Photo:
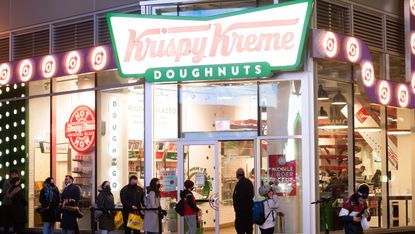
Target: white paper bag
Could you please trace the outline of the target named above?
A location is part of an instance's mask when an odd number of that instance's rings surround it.
[[[362,217],[361,222],[362,229],[365,230],[369,229],[369,225],[368,221],[366,217]]]

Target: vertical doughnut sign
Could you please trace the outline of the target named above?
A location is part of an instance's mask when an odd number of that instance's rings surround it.
[[[70,116],[68,121],[65,125],[65,137],[69,139],[70,144],[75,151],[81,154],[85,154],[89,153],[94,150],[96,136],[95,135],[96,123],[94,111],[90,107],[83,105],[76,107]]]
[[[127,78],[136,77],[143,77],[149,82],[179,82],[205,80],[216,80],[262,78],[270,76],[271,72],[276,70],[283,71],[298,69],[302,62],[302,55],[312,7],[312,0],[296,0],[278,4],[208,17],[178,17],[151,15],[137,15],[113,13],[106,14],[118,69],[121,77]]]

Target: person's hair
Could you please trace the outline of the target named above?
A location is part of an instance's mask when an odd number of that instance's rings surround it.
[[[129,182],[131,182],[133,180],[138,180],[138,177],[135,175],[133,175],[129,177]]]
[[[244,169],[242,168],[238,168],[236,172],[237,177],[244,177],[245,175]]]
[[[50,184],[53,179],[52,177],[49,177],[45,179],[44,184]]]
[[[74,179],[71,175],[67,175],[64,177],[68,177],[71,181],[74,181]]]
[[[189,189],[193,187],[194,187],[194,182],[190,180],[186,180],[184,183],[184,187],[187,189]]]
[[[157,178],[152,178],[150,182],[150,184],[148,188],[148,194],[150,191],[154,191],[156,196],[156,197],[160,197],[160,190],[158,186],[157,187],[157,182],[160,180]]]
[[[14,168],[10,170],[10,175],[13,174],[17,174],[18,176],[19,173],[17,169]]]
[[[105,184],[110,182],[108,181],[104,181],[101,185],[101,189],[104,189],[105,188]]]

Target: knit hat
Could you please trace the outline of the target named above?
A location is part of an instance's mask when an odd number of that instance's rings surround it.
[[[262,186],[261,186],[258,191],[261,196],[264,196],[268,194],[272,189],[273,188],[269,185],[267,184]]]
[[[189,189],[193,187],[194,187],[194,182],[190,180],[186,180],[184,183],[184,187],[187,189]]]
[[[359,197],[361,197],[365,199],[368,197],[369,192],[369,188],[367,184],[361,184],[358,188],[358,189],[357,193]]]

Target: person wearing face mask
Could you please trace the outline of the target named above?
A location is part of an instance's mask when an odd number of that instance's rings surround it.
[[[50,234],[54,233],[54,226],[56,221],[58,221],[58,210],[60,197],[58,188],[54,184],[54,179],[50,177],[44,181],[43,187],[40,193],[39,201],[41,205],[39,212],[42,218],[43,226],[43,234]]]
[[[11,216],[9,215],[12,210],[11,203],[13,202],[6,196],[3,197],[2,205],[0,208],[2,208],[2,214],[1,218],[3,222],[3,233],[6,233],[4,234],[10,233],[10,227],[12,224]],[[2,187],[2,191],[7,192],[12,185],[11,181],[19,176],[19,172],[15,169],[11,169],[10,172],[10,178],[4,181],[4,183]]]
[[[81,190],[79,186],[73,184],[74,179],[71,175],[66,175],[64,183],[65,183],[65,187],[62,193],[61,199],[62,207],[62,217],[61,226],[63,234],[71,234],[79,232],[79,226],[78,228],[77,218],[81,218],[82,214],[80,211],[78,204],[81,198]]]
[[[166,215],[165,211],[161,209],[160,202],[160,186],[161,188],[160,182],[158,178],[154,178],[150,182],[150,184],[147,188],[147,195],[145,201],[145,207],[148,209],[159,209],[157,210],[146,210],[144,213],[144,221],[143,230],[148,234],[153,234],[162,233],[161,220]]]
[[[115,207],[113,194],[112,194],[109,181],[104,181],[101,186],[101,189],[97,198],[97,203],[98,209],[102,210],[102,215],[100,215],[99,220],[99,230],[100,228],[102,234],[106,234],[115,229],[114,219],[115,215],[115,211],[114,209]]]
[[[358,189],[348,200],[344,202],[342,209],[340,211],[339,216],[342,220],[344,222],[345,234],[363,234],[363,228],[361,222],[363,217],[370,221],[370,214],[368,211],[368,206],[366,200],[369,194],[369,188],[367,184],[361,184]]]
[[[194,195],[193,195],[192,191],[194,188],[194,182],[190,180],[185,180],[184,185],[185,189],[184,190],[180,192],[180,197],[181,199],[185,199],[184,206],[184,218],[186,221],[188,225],[188,230],[186,234],[196,234],[197,226],[197,215],[201,216],[201,209],[197,207]]]
[[[124,224],[128,223],[128,217],[130,213],[139,215],[143,218],[142,209],[144,205],[144,190],[138,184],[138,180],[137,176],[133,175],[129,179],[129,184],[123,187],[120,192],[121,203],[123,204],[123,210],[122,212]],[[125,225],[125,234],[131,234],[132,229]],[[132,230],[136,234],[142,233],[138,230]]]
[[[27,217],[26,208],[28,204],[27,200],[26,200],[22,185],[21,180],[19,177],[15,177],[10,181],[11,185],[11,186],[6,192],[6,194],[7,198],[11,200],[11,211],[9,215],[10,215],[13,222],[13,233],[20,234],[22,233],[23,229],[24,228],[27,221]]]

